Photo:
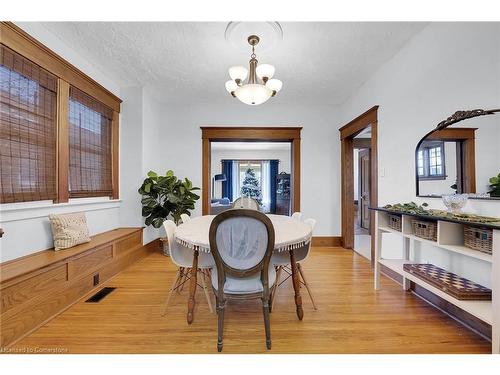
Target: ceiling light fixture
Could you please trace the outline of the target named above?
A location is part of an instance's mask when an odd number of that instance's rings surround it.
[[[283,84],[280,80],[272,78],[275,72],[274,66],[267,64],[258,65],[255,52],[255,46],[259,43],[260,39],[257,35],[250,35],[247,40],[252,47],[251,59],[249,61],[249,70],[242,66],[234,66],[229,69],[229,73],[231,80],[227,81],[225,85],[226,89],[232,96],[237,98],[242,102],[249,105],[258,105],[264,103],[271,97],[276,95],[281,89]],[[248,75],[248,80],[245,84],[244,82]]]

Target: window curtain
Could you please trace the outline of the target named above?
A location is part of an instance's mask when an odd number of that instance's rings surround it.
[[[276,210],[276,176],[278,175],[279,161],[280,160],[270,160],[269,163],[269,169],[270,191],[270,212],[275,214]]]
[[[240,174],[239,169],[240,168],[239,161],[233,159],[232,164],[232,177],[233,175],[232,182],[232,192],[233,192],[231,201],[233,202],[235,200],[241,196],[240,178]]]
[[[233,160],[223,160],[221,161],[222,165],[222,172],[226,177],[226,181],[222,181],[222,198],[227,198],[231,201],[232,201],[233,195],[233,187],[232,183],[233,177]]]
[[[271,178],[272,178],[270,166],[270,161],[265,159],[262,163],[262,168],[261,172],[262,180],[262,211],[266,213],[270,212],[271,206]]]

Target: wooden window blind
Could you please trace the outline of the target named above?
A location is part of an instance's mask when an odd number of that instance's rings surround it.
[[[57,77],[0,43],[0,175],[1,179],[0,203],[8,203],[41,200],[55,200],[57,195],[56,180],[56,156]]]
[[[113,196],[112,175],[112,126],[113,110],[75,87],[71,86],[69,102],[69,198],[85,197],[108,196]]]

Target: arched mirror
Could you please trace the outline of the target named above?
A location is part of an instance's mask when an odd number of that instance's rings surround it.
[[[467,111],[458,111],[450,117],[438,124],[436,128],[421,139],[416,148],[415,158],[416,186],[417,197],[440,197],[447,194],[469,194],[469,198],[484,199],[500,199],[500,116],[494,116],[500,109],[486,110],[478,109]]]

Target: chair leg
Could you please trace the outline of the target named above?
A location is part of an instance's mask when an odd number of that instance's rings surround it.
[[[271,341],[270,326],[270,322],[269,301],[268,303],[269,299],[265,294],[262,299],[264,320],[266,339],[266,346],[269,351],[271,348]]]
[[[223,344],[223,337],[224,319],[225,301],[221,301],[217,296],[216,299],[217,308],[218,324],[218,335],[217,348],[218,352],[222,352]]]
[[[304,273],[303,271],[300,263],[298,263],[298,269],[302,279],[310,297],[314,310],[317,310],[317,307],[314,300],[310,287],[306,279],[305,278]]]
[[[280,275],[281,277],[282,266],[279,266],[277,272],[276,277],[276,281],[273,293],[272,292],[271,300],[270,311],[272,311],[274,310],[274,306],[276,295],[278,291],[279,285]]]
[[[186,269],[183,267],[181,267],[180,270],[179,284],[179,288],[177,290],[178,293],[180,293],[183,287],[183,280],[185,276],[187,273],[187,269]]]
[[[208,292],[206,280],[206,275],[204,270],[199,271],[202,273],[201,278],[202,285],[206,298],[209,308],[211,314],[213,314],[213,309],[211,300]]]
[[[176,276],[170,290],[162,311],[161,316],[165,316],[169,302],[173,293],[177,286],[180,280],[181,270],[179,269],[176,274]]]

